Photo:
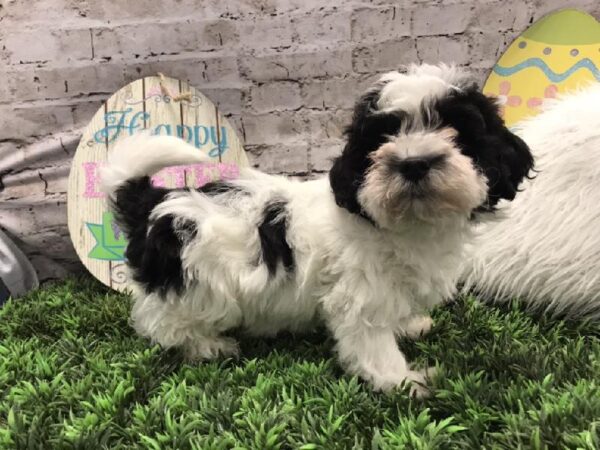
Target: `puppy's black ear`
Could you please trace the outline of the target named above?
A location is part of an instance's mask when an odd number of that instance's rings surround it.
[[[388,137],[397,133],[406,119],[406,115],[400,111],[384,112],[379,110],[377,104],[383,84],[366,92],[356,103],[351,123],[345,131],[347,141],[342,154],[335,159],[329,174],[330,182],[334,195],[337,204],[353,213],[365,216],[358,202],[357,196],[358,190],[364,179],[365,173],[371,164],[369,154],[387,141]]]
[[[513,200],[518,192],[518,186],[533,168],[534,160],[529,148],[524,141],[509,130],[505,125],[500,113],[496,100],[479,92],[477,86],[474,85],[466,89],[456,92],[439,102],[438,111],[443,125],[454,127],[458,131],[457,141],[463,153],[471,158],[473,162],[485,175],[488,181],[488,198],[482,208],[492,210],[501,199]]]
[[[492,208],[502,199],[511,201],[515,198],[520,184],[534,168],[534,160],[530,149],[524,141],[505,126],[495,99],[484,96],[480,104],[486,105],[483,108],[487,132],[484,140],[490,143],[490,161],[492,165],[492,170],[489,176],[489,201]]]
[[[520,184],[533,168],[533,158],[528,146],[516,135],[504,128],[501,133],[488,135],[480,142],[488,148],[488,155],[480,164],[488,179],[488,209],[492,209],[501,199],[512,201],[515,197]]]
[[[510,176],[512,185],[516,190],[525,177],[529,177],[530,172],[534,169],[534,159],[529,147],[520,137],[506,129],[505,141],[512,150],[511,158],[507,161],[510,165]]]

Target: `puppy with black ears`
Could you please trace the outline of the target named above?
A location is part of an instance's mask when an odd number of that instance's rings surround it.
[[[534,164],[527,145],[505,127],[493,99],[483,96],[465,73],[455,67],[422,65],[386,74],[358,100],[347,134],[347,144],[326,178],[302,182],[243,168],[238,180],[211,183],[198,189],[166,189],[152,186],[149,176],[165,166],[205,162],[208,158],[179,138],[138,134],[117,144],[103,173],[103,184],[118,223],[129,239],[126,256],[134,286],[133,324],[138,333],[165,347],[182,347],[189,357],[201,359],[236,353],[238,344],[222,333],[238,327],[253,335],[273,335],[282,330],[301,331],[323,322],[335,339],[339,362],[350,372],[370,382],[375,389],[389,389],[409,381],[417,392],[424,392],[424,372],[411,369],[395,340],[401,334],[416,335],[429,324],[423,313],[454,295],[459,268],[472,234],[472,219],[476,214],[493,212],[500,199],[512,200],[522,179],[526,177]]]

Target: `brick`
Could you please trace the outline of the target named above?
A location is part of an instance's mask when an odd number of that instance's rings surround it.
[[[129,83],[140,77],[155,75],[159,72],[171,77],[189,81],[191,85],[199,89],[211,83],[213,88],[217,86],[224,88],[234,85],[239,85],[241,80],[239,75],[237,57],[228,53],[207,52],[201,55],[182,55],[164,56],[159,59],[143,60],[129,65],[124,68],[124,76]]]
[[[122,64],[104,64],[90,63],[89,65],[52,68],[36,68],[30,66],[9,72],[9,90],[12,96],[20,101],[44,99],[60,99],[66,97],[94,93],[105,93],[107,96],[126,84],[123,66]]]
[[[24,197],[16,201],[7,201],[3,203],[3,207],[0,211],[0,222],[5,229],[16,236],[25,236],[38,233],[45,228],[64,227],[66,230],[67,212],[66,195],[63,194],[45,198],[35,195]]]
[[[329,140],[331,141],[317,142],[311,145],[309,151],[309,159],[310,169],[313,171],[323,172],[331,169],[333,159],[341,154],[345,143],[343,140]]]
[[[5,139],[26,139],[31,136],[41,136],[53,134],[63,131],[78,129],[87,125],[103,102],[76,101],[71,104],[38,104],[18,106],[0,106],[0,129],[5,130]]]
[[[332,12],[325,15],[314,14],[297,17],[292,18],[291,24],[294,31],[294,41],[301,44],[347,42],[351,39],[350,16],[350,11],[343,11],[339,12]]]
[[[242,121],[245,132],[245,142],[249,145],[255,145],[296,142],[305,140],[305,136],[306,126],[301,116],[293,112],[279,112],[275,113],[256,115],[248,115],[244,117]]]
[[[2,3],[3,7],[2,12],[4,21],[2,26],[12,27],[21,29],[24,24],[33,23],[50,23],[55,24],[58,22],[65,24],[73,21],[80,20],[86,16],[88,2],[84,2],[68,0],[36,0],[35,7],[30,3],[17,0],[9,0]]]
[[[45,228],[65,227],[67,214],[67,194],[60,194],[58,195],[51,196],[44,198],[40,203],[33,202],[34,221],[36,225],[35,232],[39,232]]]
[[[417,39],[416,43],[419,62],[423,62],[435,64],[441,62],[447,63],[466,64],[470,62],[469,47],[467,40],[463,37],[455,38],[440,36],[428,36]]]
[[[330,110],[328,111],[311,111],[308,115],[308,131],[310,136],[311,142],[319,144],[320,142],[334,140],[341,140],[345,129],[351,120],[352,110]]]
[[[366,46],[357,47],[353,52],[353,66],[355,71],[359,73],[368,73],[376,71],[399,69],[402,65],[413,63],[418,60],[417,52],[414,39],[406,38],[399,41],[395,41],[387,42]]]
[[[477,33],[469,34],[467,37],[470,43],[469,56],[469,60],[472,66],[477,67],[489,67],[491,68],[507,48],[511,41],[505,34],[492,32],[494,33]]]
[[[412,6],[418,5],[419,6],[438,2],[441,0],[370,0],[367,2],[371,5],[388,7],[393,5],[402,8],[408,8]],[[457,0],[443,0],[445,2],[449,3]],[[464,0],[458,0],[459,2]]]
[[[232,20],[192,21],[188,20],[159,23],[147,23],[129,24],[112,27],[105,27],[93,30],[94,54],[96,58],[112,58],[116,55],[120,55],[125,58],[131,58],[152,55],[176,54],[186,52],[212,50],[235,45],[238,41],[237,28]]]
[[[351,50],[343,48],[332,50],[312,48],[308,49],[303,48],[293,52],[272,52],[249,57],[243,57],[241,61],[242,73],[251,80],[259,81],[280,80],[293,80],[311,77],[328,77],[350,73],[352,68]]]
[[[91,59],[92,53],[90,34],[88,29],[83,30],[79,29],[71,30],[58,30],[36,29],[38,30],[15,33],[7,33],[4,42],[4,46],[9,58],[10,63],[14,64],[27,63],[31,63],[50,60],[57,61],[67,61],[83,59]]]
[[[308,144],[304,143],[293,143],[295,144],[272,145],[267,145],[255,147],[250,147],[248,153],[251,165],[267,173],[304,173],[308,172]]]
[[[302,86],[301,92],[304,106],[308,108],[316,108],[320,109],[333,108],[351,108],[354,104],[358,97],[363,91],[357,78],[337,78],[328,80],[307,80]]]
[[[251,109],[259,113],[275,111],[292,110],[299,109],[302,105],[302,99],[300,93],[300,88],[298,84],[293,82],[270,82],[255,86],[250,89]]]
[[[441,3],[438,5],[426,6],[416,8],[413,14],[413,34],[417,36],[436,35],[447,35],[463,33],[468,27],[470,23],[473,19],[474,9],[473,3],[448,4]]]
[[[365,8],[354,11],[352,18],[352,40],[356,42],[363,43],[379,42],[397,39],[397,38],[411,35],[411,9],[403,9],[396,6],[382,8]]]
[[[228,121],[233,128],[239,138],[240,138],[242,145],[244,145],[246,139],[244,126],[241,114],[225,114],[225,116]]]
[[[185,63],[184,71],[188,75],[185,77],[193,86],[200,86],[204,83],[218,83],[237,82],[241,80],[238,67],[237,57],[228,53],[223,55],[206,55],[205,57],[192,59]],[[173,66],[177,67],[180,63],[174,63]]]
[[[47,68],[37,68],[29,66],[8,72],[8,94],[13,98],[17,98],[21,101],[44,99],[58,99],[71,96],[77,96],[102,93],[108,96],[127,84],[141,77],[153,75],[160,71],[172,77],[189,81],[195,87],[218,81],[220,86],[240,81],[236,56],[210,52],[204,55],[197,54],[192,57],[184,55],[166,56],[158,60],[141,60],[137,63],[126,63],[122,61],[102,63],[91,62],[85,65],[74,65],[69,67]]]
[[[28,170],[15,175],[9,174],[3,176],[2,181],[4,188],[1,193],[3,201],[20,200],[32,196],[39,200],[44,198],[44,184],[38,175],[37,171]]]
[[[478,85],[482,87],[489,76],[492,69],[488,68],[478,68],[470,67],[469,69],[470,73],[474,80]]]
[[[86,14],[89,18],[100,19],[137,19],[141,18],[152,19],[159,17],[184,17],[188,15],[201,13],[203,18],[210,18],[223,16],[237,18],[260,16],[266,16],[294,12],[307,12],[323,7],[323,2],[319,0],[280,0],[258,1],[223,0],[203,0],[200,5],[197,0],[184,0],[159,2],[155,0],[137,0],[133,2],[119,2],[116,8],[114,0],[96,0],[88,2],[78,2],[87,5]],[[336,5],[341,6],[352,3],[356,0],[337,0]]]
[[[283,47],[291,45],[293,32],[289,18],[283,16],[281,17],[267,17],[244,21],[239,27],[242,48],[272,48]]]
[[[565,1],[557,0],[534,0],[532,6],[532,15],[533,21],[537,21],[544,16],[550,13],[566,8],[566,7],[579,9],[583,11],[587,11],[593,14],[596,10],[596,18],[599,19],[600,7],[597,0],[575,0],[569,1],[567,5]]]
[[[69,161],[60,164],[33,170],[27,170],[14,174],[8,174],[3,177],[4,190],[2,192],[3,199],[14,199],[34,196],[35,197],[41,199],[49,195],[67,192],[68,178],[71,165]]]
[[[219,109],[222,114],[240,113],[244,106],[247,94],[245,89],[235,88],[218,89],[218,88],[210,89],[212,88],[204,88],[199,90],[210,99]]]
[[[529,4],[525,2],[518,2],[510,3],[503,1],[495,1],[477,5],[475,16],[470,30],[480,30],[486,32],[495,31],[504,31],[517,28],[521,30],[527,27],[529,22],[530,17]]]
[[[16,172],[25,169],[36,169],[55,164],[63,163],[66,161],[70,161],[75,152],[81,136],[79,131],[73,132],[55,133],[51,136],[40,139],[30,138],[23,139],[16,141],[8,141],[0,142],[0,173],[5,172]],[[0,191],[0,199],[4,193]]]
[[[25,145],[23,140],[16,140],[10,139],[3,134],[0,134],[0,187],[1,185],[3,173],[4,174],[14,170],[18,170],[19,167],[26,165],[25,158],[25,151],[24,149]],[[0,202],[3,198],[3,192],[0,188]]]

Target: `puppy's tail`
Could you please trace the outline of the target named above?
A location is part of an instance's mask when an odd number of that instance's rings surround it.
[[[129,237],[139,227],[145,228],[152,209],[161,202],[167,191],[152,186],[150,176],[164,168],[170,166],[208,162],[213,162],[209,157],[193,146],[179,138],[170,136],[153,136],[146,132],[141,132],[119,141],[109,154],[107,165],[101,169],[100,175],[101,181],[101,189],[108,197],[109,208],[114,212],[118,224]]]
[[[109,198],[114,200],[117,191],[130,180],[152,175],[164,168],[170,166],[208,162],[215,162],[210,157],[191,145],[179,138],[171,136],[154,136],[146,132],[141,132],[119,141],[109,154],[107,165],[100,171],[101,181],[101,189]]]

